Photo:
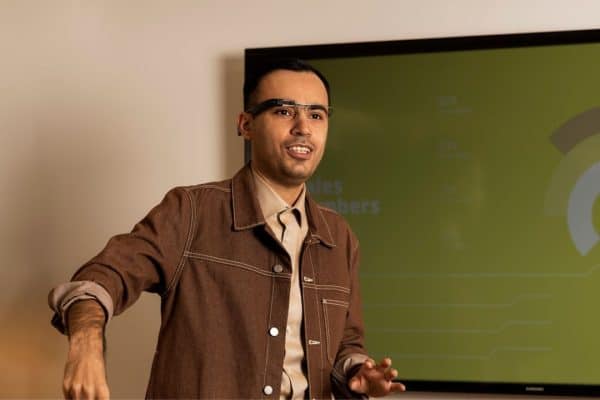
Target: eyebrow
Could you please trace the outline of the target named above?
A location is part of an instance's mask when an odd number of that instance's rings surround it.
[[[272,98],[264,101],[248,108],[244,111],[249,113],[254,116],[259,114],[270,108],[280,106],[305,106],[312,110],[321,110],[325,112],[330,115],[332,111],[331,107],[320,104],[308,104],[298,103],[295,101],[290,99]]]

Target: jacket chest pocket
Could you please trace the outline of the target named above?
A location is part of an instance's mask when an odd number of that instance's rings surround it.
[[[349,303],[346,301],[322,298],[322,302],[326,341],[326,348],[328,360],[332,365],[335,361],[339,346],[343,336],[346,319]]]

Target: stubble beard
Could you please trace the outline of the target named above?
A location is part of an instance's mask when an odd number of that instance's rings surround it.
[[[287,187],[296,187],[305,183],[315,172],[321,160],[322,155],[314,164],[309,161],[304,161],[304,162],[291,159],[283,159],[276,163],[268,162],[260,162],[261,166],[255,165],[262,174],[269,180],[274,180],[278,184]],[[261,159],[265,161],[269,159],[269,155],[265,155],[265,157]]]
[[[314,169],[310,169],[302,167],[298,168],[294,166],[286,166],[281,167],[281,175],[285,176],[289,186],[298,186],[303,184],[314,174]]]

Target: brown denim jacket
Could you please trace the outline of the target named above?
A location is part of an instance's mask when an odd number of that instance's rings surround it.
[[[265,223],[255,192],[252,172],[247,165],[230,180],[174,189],[129,233],[113,237],[102,252],[77,271],[73,279],[95,281],[108,291],[113,301],[115,315],[126,309],[145,291],[158,293],[162,298],[162,321],[147,394],[147,398],[279,398],[291,277],[291,259]],[[343,218],[334,212],[317,204],[307,194],[306,207],[309,230],[303,246],[299,271],[304,312],[303,336],[310,398],[347,397],[345,377],[333,372],[333,365],[353,353],[365,354],[358,277],[358,242]],[[271,336],[271,327],[279,328],[279,335]]]

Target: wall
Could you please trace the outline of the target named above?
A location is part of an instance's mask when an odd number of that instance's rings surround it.
[[[437,1],[433,0],[327,1],[305,0],[301,2],[212,0],[200,1],[58,1],[0,0],[0,252],[3,256],[0,297],[0,398],[59,397],[63,365],[67,348],[66,339],[50,328],[46,296],[50,287],[67,279],[81,263],[97,252],[112,234],[129,230],[171,186],[225,178],[242,165],[242,142],[235,134],[234,119],[240,107],[244,48],[251,47],[592,28],[597,28],[600,2],[592,0],[469,0]],[[143,396],[158,327],[158,299],[145,295],[136,307],[110,323],[108,359],[109,380],[114,398]],[[459,395],[407,394],[406,399],[484,397]]]

